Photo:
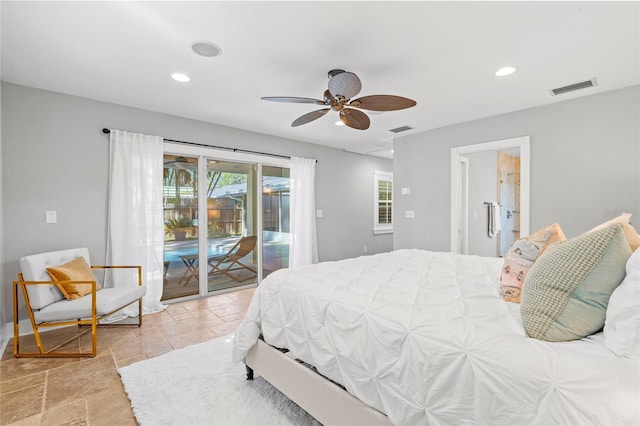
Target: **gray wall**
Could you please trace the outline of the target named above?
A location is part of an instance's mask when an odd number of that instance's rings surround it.
[[[632,222],[640,230],[640,85],[626,88],[574,99],[407,136],[396,140],[394,148],[394,186],[398,192],[395,196],[394,231],[394,249],[410,247],[441,251],[450,251],[450,151],[453,147],[529,135],[531,138],[531,205],[530,228],[531,232],[558,221],[568,237],[577,235],[625,211],[633,213]],[[410,195],[401,196],[398,189],[407,186],[413,187]],[[404,219],[404,210],[415,210],[415,219]]]
[[[2,102],[4,151],[2,168],[5,209],[4,216],[4,231],[5,257],[2,265],[3,321],[8,323],[11,313],[11,283],[18,271],[17,261],[22,255],[77,246],[87,246],[94,260],[104,262],[106,243],[108,163],[108,137],[100,131],[104,127],[157,135],[173,139],[317,159],[316,176],[316,208],[323,211],[323,217],[317,220],[319,260],[333,260],[361,255],[366,244],[369,254],[392,250],[392,235],[373,235],[374,170],[392,171],[392,160],[356,154],[312,144],[298,142],[158,113],[115,105],[2,82]],[[57,210],[58,224],[45,224],[45,210]]]
[[[497,151],[493,150],[463,155],[469,159],[469,167],[468,171],[469,181],[468,242],[468,253],[473,254],[492,257],[497,255],[499,236],[491,238],[488,235],[488,209],[484,202],[498,201],[497,188]]]

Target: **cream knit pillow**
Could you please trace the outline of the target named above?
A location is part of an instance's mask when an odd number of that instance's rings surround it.
[[[566,341],[579,339],[601,330],[605,322],[607,304],[612,293],[624,279],[626,262],[632,253],[623,232],[622,225],[614,223],[604,228],[584,234],[570,240],[553,244],[538,258],[529,271],[522,293],[521,310],[523,322],[527,335],[533,338],[551,341]]]

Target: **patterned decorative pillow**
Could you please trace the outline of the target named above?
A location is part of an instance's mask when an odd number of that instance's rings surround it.
[[[71,281],[96,281],[96,289],[99,290],[101,288],[92,270],[83,257],[78,257],[72,261],[56,267],[48,267],[47,271],[52,280],[56,282],[56,285],[65,297],[67,299],[71,300],[79,298],[91,293],[91,285],[83,283],[75,283]]]
[[[623,280],[626,274],[625,266],[632,253],[625,237],[621,224],[611,224],[605,228],[584,234],[570,240],[556,243],[549,247],[536,261],[529,271],[522,293],[521,313],[525,331],[529,337],[550,341],[568,341],[582,338],[601,330],[605,323],[606,311],[610,296]]]
[[[502,297],[506,301],[514,303],[520,303],[522,288],[526,277],[529,270],[536,260],[546,249],[551,244],[558,241],[564,241],[566,238],[558,223],[555,223],[515,242],[506,254],[500,278],[501,290]]]

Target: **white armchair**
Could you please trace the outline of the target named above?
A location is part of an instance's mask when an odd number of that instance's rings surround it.
[[[142,284],[142,272],[140,266],[91,266],[91,270],[96,269],[124,268],[133,269],[137,274],[137,281],[128,285],[102,289],[92,272],[80,279],[73,279],[54,280],[46,268],[58,267],[82,257],[87,265],[91,265],[88,248],[77,248],[43,253],[22,257],[19,262],[21,272],[18,276],[18,281],[13,281],[14,317],[14,357],[95,357],[97,353],[97,328],[99,322],[125,307],[137,301],[139,310],[137,326],[142,326],[142,298],[147,290]],[[18,301],[19,289],[24,299],[39,352],[25,353],[20,351],[19,334]],[[41,329],[72,325],[91,327],[50,349],[45,351],[40,334]],[[90,331],[92,335],[92,352],[54,352]],[[85,295],[80,294],[69,296],[65,290],[69,285],[84,289]]]

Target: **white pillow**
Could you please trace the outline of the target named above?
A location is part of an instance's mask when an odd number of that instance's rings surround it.
[[[605,343],[607,347],[617,355],[623,357],[640,356],[640,249],[637,249],[628,260],[626,266],[626,277],[614,291],[611,296],[608,304],[604,329]]]

